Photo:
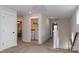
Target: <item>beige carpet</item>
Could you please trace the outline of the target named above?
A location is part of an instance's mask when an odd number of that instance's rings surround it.
[[[52,46],[52,40],[50,40],[43,44],[41,45],[36,44],[38,43],[33,42],[29,43],[25,43],[20,40],[18,42],[18,46],[6,49],[0,53],[71,53],[73,52],[63,49],[53,49]]]

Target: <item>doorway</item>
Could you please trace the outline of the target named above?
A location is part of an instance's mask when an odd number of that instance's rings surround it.
[[[22,17],[18,17],[17,20],[17,42],[18,44],[22,42],[23,42],[22,39],[22,21],[23,21]]]
[[[39,26],[39,22],[38,18],[31,18],[31,42],[36,43],[38,43],[38,36]]]

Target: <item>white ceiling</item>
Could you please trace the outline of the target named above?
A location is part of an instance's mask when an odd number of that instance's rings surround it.
[[[74,5],[7,5],[5,6],[16,10],[18,14],[18,15],[22,15],[29,14],[30,10],[32,13],[43,13],[47,16],[49,16],[61,18],[66,18],[70,17],[76,8],[78,6]]]

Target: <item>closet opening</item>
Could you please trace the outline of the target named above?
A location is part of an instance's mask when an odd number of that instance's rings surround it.
[[[39,44],[38,43],[38,37],[39,25],[39,19],[37,18],[31,18],[31,42]]]

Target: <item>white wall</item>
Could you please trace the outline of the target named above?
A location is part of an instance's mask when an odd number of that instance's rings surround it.
[[[22,25],[22,38],[24,42],[31,42],[31,30],[30,25],[31,27],[30,23],[31,25],[29,18],[29,16],[27,15],[25,15],[24,18]]]
[[[45,41],[49,39],[50,35],[50,29],[49,24],[49,20],[47,19],[46,18],[44,15],[41,15],[41,19],[39,21],[39,36],[40,34],[39,39],[40,39],[39,43],[41,44],[45,42]]]
[[[70,20],[70,35],[73,42],[74,37],[76,32],[79,32],[79,22],[76,21],[79,21],[79,9],[77,9],[74,13]],[[77,47],[78,47],[79,44],[78,44],[76,45],[74,46]],[[78,40],[79,38],[79,37],[77,38]],[[75,49],[78,50],[79,50],[79,49]],[[72,34],[73,32],[73,36]],[[79,40],[78,41],[79,43]]]
[[[77,27],[76,26],[77,30],[75,31],[79,32],[79,8],[76,13],[77,13],[76,19],[76,23]]]
[[[17,24],[16,15],[17,17],[16,11],[13,10],[2,6],[0,6],[0,51],[1,51],[7,48],[12,47],[17,45]],[[14,31],[14,35],[13,33]]]
[[[68,49],[68,45],[69,37],[69,19],[60,19],[59,22],[59,37],[60,41],[59,42],[60,48],[67,49]]]
[[[73,32],[73,37],[77,31],[78,33],[79,31],[79,9],[77,9],[73,15],[70,20],[70,30],[72,34]]]
[[[24,16],[23,26],[22,26],[23,27],[23,40],[24,42],[31,42],[31,20],[30,19],[35,17],[39,19],[38,43],[41,44],[44,42],[48,39],[49,33],[48,34],[49,30],[48,29],[49,29],[49,25],[48,25],[49,22],[46,20],[45,16],[41,14],[32,14],[32,15],[26,15]],[[47,22],[48,22],[48,23]],[[47,25],[48,25],[48,26]]]
[[[71,17],[70,22],[70,35],[72,40],[72,34],[73,32],[73,37],[75,35],[77,27],[76,26],[76,13],[73,13],[75,14]]]
[[[24,15],[23,26],[22,24],[22,29],[23,35],[22,33],[23,38],[22,36],[24,42],[31,42],[31,18],[35,17],[39,19],[40,21],[40,15],[38,14],[33,14],[31,15]],[[39,40],[39,35],[38,37]],[[39,34],[39,32],[37,33]]]

